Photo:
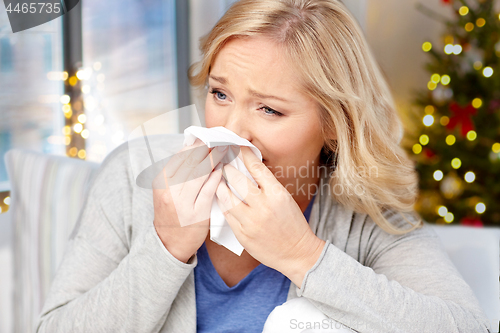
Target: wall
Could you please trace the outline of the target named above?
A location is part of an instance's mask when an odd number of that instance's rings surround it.
[[[429,17],[417,10],[416,5],[420,3],[440,14],[449,17],[452,12],[450,5],[445,5],[442,0],[407,0],[403,1],[393,0],[368,0],[366,14],[366,37],[377,60],[389,83],[403,120],[412,107],[413,90],[425,89],[431,75],[424,70],[424,66],[428,59],[428,54],[422,51],[422,43],[429,40],[435,47],[439,41],[445,25]]]

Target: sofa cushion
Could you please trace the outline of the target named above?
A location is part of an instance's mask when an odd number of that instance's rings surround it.
[[[55,156],[17,149],[6,152],[5,158],[11,189],[11,201],[10,210],[13,221],[14,302],[13,307],[14,332],[34,332],[33,327],[44,303],[54,276],[64,254],[67,241],[74,227],[85,199],[88,188],[92,178],[99,166],[98,164],[61,156]]]

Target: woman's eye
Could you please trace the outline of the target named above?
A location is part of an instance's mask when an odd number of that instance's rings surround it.
[[[283,114],[268,107],[264,106],[259,109],[259,110],[263,110],[265,114],[265,115],[272,116],[283,116]],[[226,100],[227,96],[219,91],[215,89],[212,89],[208,92],[211,94],[218,100],[222,101]]]
[[[268,107],[264,107],[266,106],[260,108],[263,109],[265,114],[267,115],[274,116],[282,116],[283,114]],[[270,112],[265,112],[268,111]]]
[[[226,96],[226,95],[214,89],[213,89],[209,92],[216,97],[221,100],[225,100]]]

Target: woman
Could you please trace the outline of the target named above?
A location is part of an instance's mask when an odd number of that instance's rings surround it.
[[[417,193],[417,179],[413,165],[399,146],[402,129],[388,89],[355,22],[341,3],[335,0],[243,0],[235,3],[201,42],[203,60],[189,71],[192,85],[206,90],[205,118],[207,127],[223,126],[254,144],[263,154],[262,164],[245,146],[240,149],[245,164],[259,186],[255,185],[234,168],[218,164],[225,152],[208,149],[201,141],[181,149],[182,137],[169,143],[177,153],[155,180],[153,193],[136,187],[128,161],[128,147],[117,149],[104,163],[85,204],[78,229],[56,277],[39,322],[39,332],[260,332],[270,311],[290,298],[305,297],[328,317],[360,332],[488,332],[489,324],[474,295],[445,254],[435,233],[411,213]],[[244,251],[239,257],[209,240],[209,209],[215,195]],[[245,194],[243,203],[230,192],[226,182]],[[196,224],[181,228],[178,219],[190,216]],[[201,174],[208,160],[211,173],[204,177],[193,177]],[[181,191],[173,191],[167,184],[182,183]]]

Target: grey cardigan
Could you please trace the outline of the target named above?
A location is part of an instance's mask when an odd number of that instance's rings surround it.
[[[186,264],[172,256],[162,244],[153,225],[154,214],[151,190],[141,188],[136,185],[129,157],[129,147],[125,143],[107,157],[94,180],[77,225],[69,241],[66,253],[56,275],[38,321],[37,332],[42,333],[94,332],[175,332],[196,332],[196,304],[193,268],[198,264],[196,255]],[[315,264],[306,274],[300,287],[291,283],[287,299],[306,297],[327,316],[359,332],[433,332],[490,332],[490,325],[470,287],[466,284],[444,251],[437,235],[428,225],[401,236],[390,235],[377,226],[367,214],[353,212],[334,201],[327,190],[318,193],[313,205],[309,223],[315,234],[326,242],[321,255]],[[182,147],[183,135],[170,135],[161,141],[165,149],[174,153]],[[400,228],[408,225],[395,211],[388,211],[384,214],[389,221]],[[319,185],[325,185],[328,181],[324,172]],[[410,221],[417,222],[412,214],[405,214]]]

